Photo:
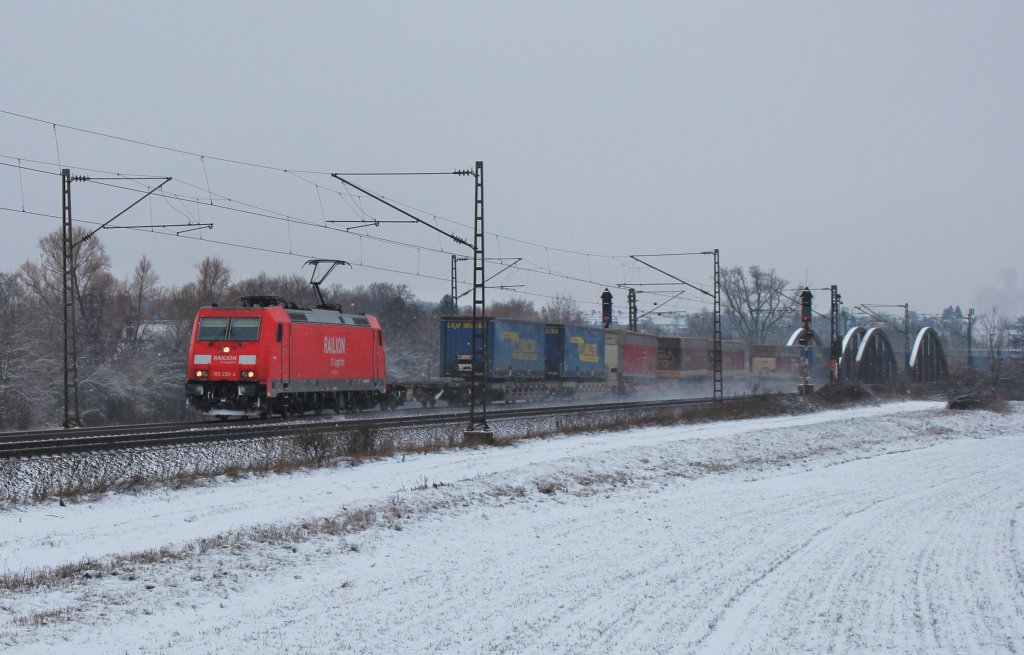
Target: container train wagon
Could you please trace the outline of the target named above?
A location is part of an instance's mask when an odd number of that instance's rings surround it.
[[[713,375],[713,340],[708,338],[658,336],[657,375],[664,380],[678,380],[699,383],[710,380]],[[729,340],[722,340],[722,363],[723,375],[735,379],[745,378],[747,370],[747,358],[746,345],[743,341]]]
[[[613,362],[613,375],[618,375],[620,344],[606,345],[609,331],[596,328],[487,317],[477,319],[484,335],[487,355],[482,367],[488,382],[488,399],[497,403],[609,393],[609,361]],[[454,406],[469,402],[473,373],[473,344],[474,318],[455,316],[442,318],[440,324],[441,380],[411,383],[409,395],[424,406],[442,398]],[[630,342],[627,355],[628,375],[640,375],[644,355]]]
[[[701,338],[663,337],[624,330],[574,326],[487,317],[478,320],[486,342],[487,356],[483,366],[488,382],[488,400],[493,402],[601,396],[680,389],[683,382],[709,383],[713,375],[713,341]],[[441,379],[406,385],[408,397],[426,406],[444,400],[453,405],[468,404],[473,376],[473,318],[457,316],[441,318]],[[747,376],[746,345],[738,341],[723,341],[723,373],[730,380],[745,380]]]
[[[802,383],[805,376],[815,386],[829,382],[830,348],[818,346],[810,347],[774,345],[756,345],[750,347],[750,381],[761,391],[790,391],[798,384]]]

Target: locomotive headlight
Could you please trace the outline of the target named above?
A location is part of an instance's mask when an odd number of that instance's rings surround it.
[[[207,371],[201,370],[196,370],[195,373],[196,377],[199,378],[207,377]]]
[[[244,379],[251,379],[255,377],[255,372],[253,371],[242,371],[240,376]]]
[[[225,353],[230,353],[231,350],[229,346],[225,346],[222,348],[222,352]]]

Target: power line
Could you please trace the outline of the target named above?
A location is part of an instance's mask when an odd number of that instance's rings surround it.
[[[65,125],[57,123],[60,127],[93,135],[199,158],[204,167],[206,159],[289,174],[309,185],[335,193],[340,197],[357,197],[353,194],[346,194],[304,178],[300,174],[332,176],[330,172],[311,170],[301,170],[292,168],[253,163],[231,158],[225,158],[154,144],[147,142]],[[592,253],[544,245],[492,231],[489,236],[496,239],[505,239],[509,241],[557,252],[576,255],[615,260],[622,259],[624,256]],[[377,194],[393,203],[424,214],[441,221],[464,227],[470,227],[466,223],[447,218],[382,194]],[[383,172],[349,173],[346,175],[369,176],[382,176],[451,175],[451,172],[427,171],[429,172],[405,172],[389,173]],[[55,124],[49,121],[0,109],[0,113],[46,124]],[[52,162],[33,161],[33,163],[54,165]],[[189,184],[198,190],[210,190],[205,188]],[[359,208],[358,212],[366,216],[366,211]],[[75,166],[81,170],[92,170],[85,167]],[[94,171],[115,174],[109,171]],[[39,171],[57,175],[47,171]],[[58,161],[57,166],[62,166]]]
[[[274,210],[232,199],[219,193],[207,191],[225,202],[240,205],[236,207],[188,195],[168,191],[151,194],[164,199],[204,205],[223,210],[283,222],[295,222],[305,226],[328,230],[394,246],[447,255],[452,254],[443,248],[435,248],[367,234],[354,234],[350,231],[336,228]],[[536,268],[513,266],[512,269],[603,287],[616,285],[607,281],[597,281],[581,278],[541,267],[535,263]],[[135,191],[138,189],[105,181],[93,180],[95,184],[128,191]],[[127,182],[132,182],[125,175],[109,171],[80,167],[78,168],[92,172],[99,172],[117,176],[110,179],[123,179]],[[183,180],[174,181],[197,190],[206,190]],[[29,170],[51,175],[57,175],[49,171],[27,168]],[[0,162],[3,165],[16,168],[16,165]],[[336,193],[334,189],[325,188]]]
[[[356,200],[361,196],[339,191],[302,177],[302,175],[330,175],[327,171],[307,170],[256,163],[234,158],[221,157],[162,145],[59,123],[7,110],[0,109],[1,114],[53,126],[56,138],[56,127],[132,144],[199,158],[204,171],[205,187],[179,179],[175,181],[207,194],[207,200],[175,193],[157,194],[168,202],[172,199],[195,204],[198,209],[202,205],[288,223],[294,222],[307,226],[330,230],[381,243],[440,254],[452,254],[441,246],[434,248],[347,230],[341,230],[282,212],[235,200],[212,190],[206,166],[206,159],[287,174],[313,187],[319,196],[321,189],[332,192],[349,205],[352,210],[374,222],[379,221],[367,213]],[[502,238],[515,243],[559,253],[616,261],[622,265],[626,255],[606,255],[550,246],[491,231],[490,235],[498,244]],[[534,269],[514,267],[524,271],[599,286],[613,286],[609,283],[575,277],[552,269],[549,264],[546,270],[539,266]],[[451,172],[429,171],[380,172],[363,172],[346,174],[373,176],[450,175]],[[466,223],[449,219],[397,200],[389,199],[395,204],[429,216],[435,220],[467,227]],[[3,165],[53,175],[57,173],[10,164]],[[213,202],[214,195],[225,202],[249,208],[243,209]],[[84,170],[102,172],[119,176],[123,174],[82,167],[75,167]],[[53,163],[17,158],[19,162],[24,161],[47,165]],[[59,142],[57,143],[59,161]],[[172,210],[180,212],[171,205]]]
[[[207,159],[256,168],[284,172],[288,172],[289,169],[235,159],[227,158],[170,147],[143,141],[59,123],[2,109],[0,109],[0,113],[30,121],[53,126],[56,135],[56,127],[73,131],[133,144],[195,157],[203,157]],[[329,174],[322,171],[295,171],[307,173]],[[59,156],[59,143],[58,145],[58,158]]]
[[[55,172],[27,167],[20,164],[13,164],[2,162],[0,162],[0,166],[4,166],[18,169],[21,171],[27,171],[56,176],[60,177],[60,174]],[[17,158],[0,155],[6,158],[13,159],[17,159],[21,162],[21,158]],[[43,162],[35,162],[39,164]]]
[[[123,229],[135,230],[168,237],[192,240],[244,250],[269,254],[276,254],[299,258],[314,258],[319,255],[306,253],[292,252],[277,249],[254,246],[216,239],[202,238],[160,231],[154,228],[159,226],[127,226]],[[436,281],[449,281],[449,278],[422,273],[409,271],[358,262],[351,265],[370,270],[384,272]],[[0,206],[0,211],[25,214],[58,220],[62,220],[61,216],[3,206]],[[492,289],[510,293],[551,300],[558,296],[511,289],[501,289],[500,285]],[[600,306],[599,302],[576,299],[576,302],[588,305]],[[101,225],[98,221],[80,219],[76,222],[92,225]],[[694,299],[684,299],[683,301],[695,302],[699,304],[706,304]],[[599,284],[594,282],[589,284]]]
[[[307,259],[319,257],[317,255],[286,251],[275,249],[236,243],[228,241],[207,238],[201,239],[197,237],[183,235],[151,229],[151,226],[126,226],[122,229],[135,230],[168,237],[185,239],[269,254],[277,254]],[[442,277],[361,263],[352,262],[352,265],[368,269],[433,280],[448,281],[448,277]],[[62,221],[62,216],[30,211],[25,211],[15,208],[0,206],[0,211],[28,214]],[[76,222],[92,225],[102,225],[99,221],[77,219]]]
[[[61,127],[79,130],[88,133],[145,146],[157,148],[200,158],[205,170],[205,159],[210,159],[260,168],[288,174],[303,182],[312,186],[317,190],[321,189],[332,192],[349,203],[353,210],[373,221],[379,220],[371,217],[361,206],[352,205],[350,200],[359,196],[349,193],[343,193],[335,189],[324,186],[302,177],[301,174],[331,175],[320,171],[303,171],[285,168],[254,164],[233,159],[222,158],[156,145],[149,143],[66,126]],[[490,236],[496,240],[503,239],[516,243],[544,249],[550,251],[589,257],[616,260],[623,260],[625,256],[599,254],[579,251],[549,246],[509,236],[496,232],[491,232]],[[411,204],[399,201],[382,194],[377,194],[391,202],[429,216],[434,219],[468,228],[466,223],[450,219],[419,208]],[[176,181],[201,191],[206,191],[210,196],[214,195],[207,184],[206,188],[178,179]],[[421,173],[401,172],[394,175],[416,175],[420,174],[439,175],[450,175],[450,172],[427,172]],[[49,124],[49,121],[25,116],[11,112],[0,110],[0,112]],[[101,172],[114,175],[122,175],[109,171],[101,171],[80,166],[75,168],[92,172]],[[388,173],[358,173],[349,175],[371,175],[384,176]],[[219,198],[233,202],[237,202],[218,193]],[[52,165],[52,162],[36,161],[32,163]],[[49,171],[39,171],[36,172],[58,175]],[[263,208],[258,208],[264,211],[276,211]],[[15,158],[7,155],[0,155],[9,158]],[[15,167],[12,163],[4,165]],[[245,203],[238,202],[243,205],[252,206]]]

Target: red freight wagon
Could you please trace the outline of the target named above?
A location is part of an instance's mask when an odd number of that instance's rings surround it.
[[[711,376],[713,372],[713,340],[699,337],[682,337],[681,342],[680,354],[681,368],[681,377],[689,379],[702,379]]]
[[[251,296],[240,299],[238,307],[204,307],[200,309],[194,323],[187,361],[186,397],[188,404],[212,416],[265,416],[269,413],[301,413],[308,410],[369,408],[386,400],[385,359],[381,329],[375,317],[362,314],[347,314],[331,308],[307,309],[271,296]]]
[[[607,378],[608,382],[617,382],[621,385],[627,386],[639,382],[648,382],[657,378],[658,346],[658,336],[621,330],[605,329],[605,362],[608,373]]]
[[[657,364],[657,374],[660,378],[677,379],[680,377],[680,372],[682,364],[681,337],[659,336],[658,341]]]
[[[752,377],[762,380],[773,379],[778,379],[789,382],[795,381],[799,378],[801,370],[801,358],[799,348],[794,347],[771,345],[755,345],[750,347],[750,372]]]
[[[742,341],[730,340],[723,340],[722,345],[723,371],[728,372],[739,373],[746,372],[747,368],[746,344]]]

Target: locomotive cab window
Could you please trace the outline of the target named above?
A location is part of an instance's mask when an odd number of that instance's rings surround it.
[[[230,319],[230,324],[228,332],[228,340],[235,341],[254,341],[258,340],[260,323],[261,319],[258,317],[237,317]]]
[[[229,319],[224,317],[204,317],[200,319],[197,335],[197,341],[211,341],[224,340],[226,336]]]
[[[258,341],[260,322],[260,317],[237,317],[233,318],[221,317],[204,317],[200,319],[198,332],[196,337],[197,341]]]

